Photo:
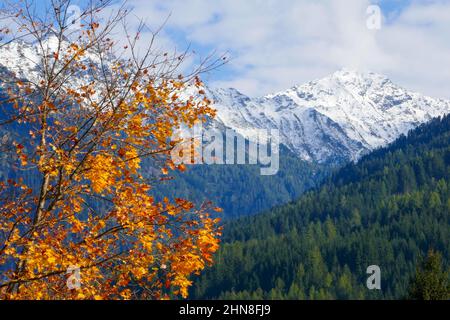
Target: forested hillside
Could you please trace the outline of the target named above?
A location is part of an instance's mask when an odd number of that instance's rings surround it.
[[[172,174],[174,179],[161,182],[155,192],[156,196],[164,196],[185,198],[195,202],[200,203],[207,200],[222,208],[224,217],[236,217],[259,213],[279,205],[285,204],[297,198],[305,192],[319,185],[328,174],[331,168],[330,166],[310,163],[300,159],[281,144],[279,170],[277,174],[266,176],[260,174],[260,167],[256,165],[203,165],[187,166],[185,172],[176,172]],[[151,164],[144,168],[144,175],[151,174]]]
[[[407,296],[409,283],[415,272],[416,262],[431,249],[441,252],[448,269],[450,237],[450,116],[442,119],[436,119],[394,142],[391,146],[376,151],[360,160],[359,164],[350,164],[331,177],[320,189],[307,193],[297,201],[260,215],[227,222],[224,229],[224,243],[216,258],[216,265],[201,276],[192,292],[194,298],[317,299],[403,298]],[[366,285],[366,268],[370,265],[378,265],[381,269],[381,290],[367,290]]]

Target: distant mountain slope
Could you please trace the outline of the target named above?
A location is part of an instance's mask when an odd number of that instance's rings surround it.
[[[39,83],[43,78],[44,71],[43,56],[47,56],[58,50],[59,39],[53,34],[48,34],[46,38],[42,40],[42,46],[20,40],[17,40],[0,47],[0,85],[3,79],[10,81],[12,76],[18,79],[26,80],[35,83]],[[78,86],[85,85],[94,80],[93,74],[87,70],[78,70],[77,76],[66,80],[73,86]],[[85,52],[81,59],[97,67],[102,64],[97,53],[91,50]],[[65,41],[60,44],[66,47],[61,48],[61,53],[70,49],[70,41]],[[108,61],[103,62],[108,66]]]
[[[405,295],[418,258],[432,248],[441,252],[448,266],[450,253],[450,115],[442,119],[437,119],[412,131],[408,137],[402,137],[390,146],[363,157],[359,163],[348,165],[330,178],[320,189],[306,194],[297,201],[257,216],[226,222],[222,248],[216,257],[216,264],[196,281],[196,286],[192,291],[192,298],[240,298],[317,299],[401,298]],[[366,267],[377,264],[381,269],[381,290],[370,291],[366,287]]]
[[[328,166],[306,162],[300,159],[285,147],[281,145],[280,152],[280,167],[277,175],[261,176],[259,166],[249,165],[205,165],[187,166],[187,170],[182,173],[175,173],[174,180],[161,183],[155,189],[155,195],[160,196],[177,197],[189,199],[198,203],[209,200],[223,209],[223,217],[238,217],[262,212],[276,206],[287,203],[309,190],[319,185],[328,175],[331,170]],[[148,171],[147,166],[144,171]]]
[[[347,70],[341,70],[325,78],[292,88],[286,91],[253,100],[233,89],[210,90],[218,112],[217,120],[226,126],[234,129],[243,135],[251,137],[255,128],[267,129],[271,128],[280,130],[282,143],[304,160],[322,163],[341,163],[351,160],[357,160],[363,155],[376,148],[386,145],[411,129],[435,117],[450,113],[450,102],[431,98],[401,88],[382,75],[371,73],[364,74]]]

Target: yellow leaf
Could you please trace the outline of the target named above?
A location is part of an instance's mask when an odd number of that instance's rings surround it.
[[[78,292],[77,298],[80,299],[85,299],[86,296],[81,292],[79,294]]]

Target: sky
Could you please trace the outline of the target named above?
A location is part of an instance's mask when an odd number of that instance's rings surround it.
[[[295,85],[324,77],[342,68],[381,73],[408,89],[439,98],[450,98],[450,0],[246,0],[128,0],[128,6],[134,10],[129,20],[130,26],[137,25],[138,17],[145,21],[149,30],[156,30],[167,20],[158,37],[158,45],[166,50],[183,50],[189,46],[195,52],[190,62],[195,63],[212,52],[218,55],[226,53],[230,60],[226,65],[203,76],[205,82],[212,87],[233,87],[250,96],[259,96],[287,89]],[[144,43],[150,39],[150,31],[141,35]]]

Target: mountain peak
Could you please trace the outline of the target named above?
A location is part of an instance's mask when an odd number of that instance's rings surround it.
[[[415,127],[436,117],[450,113],[450,102],[431,98],[409,91],[393,83],[385,76],[371,72],[362,72],[349,69],[342,69],[326,77],[287,90],[257,99],[251,99],[242,95],[236,96],[229,94],[216,96],[218,118],[225,126],[230,127],[247,136],[251,128],[264,129],[278,129],[283,143],[303,159],[322,163],[339,161],[343,159],[356,160],[362,155],[374,149],[388,144]]]
[[[299,95],[303,96],[311,91],[317,90],[330,95],[338,94],[338,91],[353,92],[358,95],[363,94],[371,88],[375,91],[387,85],[390,86],[401,87],[396,86],[384,75],[373,72],[365,72],[347,68],[343,68],[323,78],[314,80],[306,83],[297,85],[287,90],[267,95],[264,97],[271,99],[278,96],[292,95],[294,93],[302,93]]]
[[[346,82],[358,81],[370,79],[372,80],[376,79],[377,80],[385,80],[389,79],[385,76],[381,74],[369,71],[364,72],[353,69],[346,68],[342,68],[331,75],[332,78],[340,80]]]

